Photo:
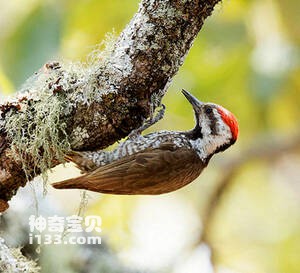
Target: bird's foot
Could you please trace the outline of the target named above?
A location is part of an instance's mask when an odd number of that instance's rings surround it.
[[[140,135],[141,135],[142,132],[150,127],[156,123],[164,117],[165,110],[166,108],[164,104],[161,104],[161,109],[159,109],[159,110],[155,116],[151,115],[150,118],[149,118],[144,121],[142,126],[137,129],[133,130],[129,135],[128,138],[132,138],[130,139],[136,138]]]

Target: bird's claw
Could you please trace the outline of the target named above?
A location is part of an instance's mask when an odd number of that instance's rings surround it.
[[[142,132],[150,127],[156,123],[164,117],[165,110],[166,108],[164,104],[161,104],[161,109],[159,109],[159,110],[155,116],[152,115],[151,117],[145,120],[144,121],[142,126],[137,129],[133,130],[129,135],[128,137],[132,139],[137,138]]]

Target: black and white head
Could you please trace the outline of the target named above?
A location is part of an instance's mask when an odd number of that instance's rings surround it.
[[[236,142],[238,135],[238,123],[235,117],[231,112],[219,105],[211,103],[204,103],[200,101],[188,92],[186,90],[182,90],[182,92],[191,104],[194,110],[196,122],[195,128],[187,133],[190,140],[194,147],[197,151],[200,157],[204,160],[208,161],[211,157],[215,153],[223,151]]]

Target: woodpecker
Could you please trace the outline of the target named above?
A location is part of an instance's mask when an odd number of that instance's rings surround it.
[[[153,195],[166,193],[177,190],[190,183],[197,178],[208,164],[212,156],[217,153],[225,150],[236,142],[238,135],[238,123],[233,114],[221,106],[211,103],[203,103],[185,90],[181,91],[192,106],[194,111],[196,124],[193,130],[185,131],[162,131],[141,135],[142,131],[163,117],[164,108],[146,125],[129,135],[128,139],[122,143],[114,151],[73,152],[66,156],[66,160],[74,162],[84,175],[79,177],[52,184],[56,189],[66,189],[71,188],[84,189],[102,193],[132,195],[141,194]]]

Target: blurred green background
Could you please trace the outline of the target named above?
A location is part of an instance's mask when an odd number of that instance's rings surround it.
[[[258,147],[264,147],[263,143],[272,144],[274,136],[286,142],[300,131],[300,27],[299,20],[300,4],[298,0],[242,0],[226,1],[218,5],[213,14],[205,23],[192,48],[163,101],[167,108],[166,117],[150,130],[168,129],[173,130],[192,128],[193,117],[191,108],[179,91],[184,87],[203,101],[209,101],[220,104],[232,111],[237,116],[240,127],[240,136],[238,142],[226,152],[215,157],[203,175],[190,185],[174,193],[156,197],[128,197],[92,194],[86,213],[101,215],[103,222],[103,235],[122,262],[131,267],[160,272],[188,273],[201,272],[212,272],[211,266],[207,265],[209,252],[200,241],[203,217],[213,192],[221,182],[225,163]],[[210,219],[205,238],[212,249],[213,261],[218,272],[263,273],[300,273],[300,154],[296,147],[268,159],[255,157],[238,165]],[[137,10],[139,0],[26,0],[0,0],[0,100],[16,91],[24,81],[49,60],[61,59],[75,61],[84,60],[95,44],[104,39],[106,33],[114,30],[118,35]],[[79,191],[55,191],[50,189],[48,197],[67,214],[73,213],[78,205]],[[68,170],[60,167],[51,175],[51,180],[58,181],[67,175],[75,175],[74,167],[68,165]],[[46,264],[43,270],[48,273]]]

